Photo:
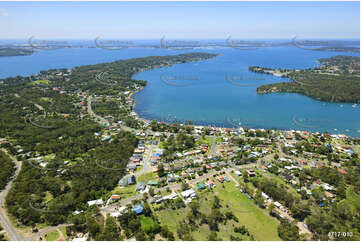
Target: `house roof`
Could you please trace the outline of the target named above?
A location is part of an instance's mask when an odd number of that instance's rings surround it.
[[[199,189],[203,189],[207,186],[204,185],[206,184],[200,183],[194,187],[196,188],[194,189],[198,189],[199,191]]]
[[[334,198],[335,196],[335,195],[327,191],[325,191],[325,195],[328,197]]]
[[[339,168],[341,169],[338,169],[338,172],[342,174],[347,174],[347,171],[343,169]]]
[[[156,181],[148,181],[148,185],[157,185],[159,183]]]
[[[111,199],[116,200],[120,199],[122,197],[119,195],[115,194],[111,196]]]
[[[143,205],[142,204],[138,204],[138,205],[132,208],[131,210],[135,212],[137,213],[135,214],[139,214],[143,212]]]

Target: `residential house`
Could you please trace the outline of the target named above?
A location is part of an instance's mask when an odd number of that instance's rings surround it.
[[[255,171],[251,170],[247,170],[248,176],[252,177],[256,175]]]
[[[86,202],[88,203],[88,206],[99,205],[103,205],[103,200],[101,199],[97,199],[99,200],[94,200]]]
[[[202,183],[200,183],[196,185],[195,188],[197,190],[201,190],[206,188],[206,185]]]
[[[282,203],[281,205],[277,200],[275,203],[274,201],[274,204],[277,208],[282,209],[283,205],[282,207]]]
[[[150,180],[149,182],[148,180],[148,185],[152,186],[156,186],[159,184],[157,183],[159,182]]]
[[[114,200],[118,200],[122,197],[119,195],[115,194],[111,196],[111,199]]]
[[[196,192],[192,189],[188,189],[188,190],[181,192],[181,195],[185,198],[191,197],[195,197],[196,196]]]
[[[211,188],[215,188],[216,186],[216,185],[213,180],[209,180],[208,182],[208,186]]]
[[[128,185],[131,185],[136,183],[136,177],[133,175],[131,175],[128,179]]]
[[[331,199],[335,198],[335,194],[331,193],[327,191],[325,191],[325,196],[329,198],[333,198]]]
[[[144,190],[146,186],[144,182],[138,182],[136,185],[136,191],[143,191]]]
[[[138,204],[138,205],[132,208],[131,210],[134,211],[137,215],[143,213],[143,209],[144,209],[142,204]]]
[[[217,176],[217,178],[216,178],[219,182],[223,183],[225,180],[223,176]]]

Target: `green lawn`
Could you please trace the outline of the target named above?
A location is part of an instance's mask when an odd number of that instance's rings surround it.
[[[160,141],[158,144],[158,148],[163,149],[164,147],[164,142]]]
[[[221,137],[217,137],[216,140],[217,145],[218,144],[222,142],[223,142],[223,138]]]
[[[354,207],[355,209],[359,211],[360,209],[360,196],[353,192],[351,188],[349,188],[351,187],[347,188],[346,193],[346,200],[351,203]]]
[[[41,101],[50,102],[52,101],[52,99],[47,97],[41,97],[40,99]]]
[[[47,241],[54,241],[58,239],[60,235],[58,231],[56,230],[53,231],[45,235],[46,242]]]
[[[117,194],[121,196],[121,199],[125,199],[133,196],[136,195],[136,190],[135,192],[136,185],[132,185],[125,187],[121,187],[117,186],[112,192],[112,194]]]
[[[270,240],[274,241],[277,240],[281,240],[278,236],[277,228],[279,223],[276,219],[271,217],[268,213],[267,210],[259,208],[255,203],[246,196],[240,192],[238,188],[236,188],[232,180],[230,183],[224,183],[222,186],[219,182],[214,190],[214,191],[222,202],[223,207],[224,211],[231,210],[238,217],[240,225],[245,225],[248,229],[254,236],[256,240]],[[227,204],[230,208],[225,208]]]
[[[66,240],[68,237],[66,231],[66,227],[62,227],[60,230],[63,235],[64,239]]]
[[[39,84],[48,85],[49,84],[50,80],[37,80],[30,83],[33,85],[41,85]]]
[[[141,226],[143,231],[149,231],[156,226],[156,224],[151,217],[145,217],[143,214],[140,218]]]
[[[142,182],[148,182],[149,180],[153,180],[157,178],[158,176],[157,174],[153,172],[148,172],[150,173],[145,173],[137,177],[137,181]]]
[[[267,210],[259,208],[254,202],[240,192],[233,182],[231,182],[222,184],[217,181],[217,187],[210,191],[204,190],[200,192],[197,192],[201,206],[200,211],[205,214],[209,214],[214,196],[217,195],[221,202],[222,206],[221,211],[224,213],[229,210],[233,212],[239,220],[239,223],[229,220],[226,225],[222,224],[219,225],[220,229],[217,233],[217,237],[222,240],[230,240],[230,235],[240,237],[244,240],[250,240],[245,236],[234,232],[234,227],[245,225],[256,240],[272,240],[274,241],[281,240],[278,236],[277,229],[279,222],[268,214]],[[167,209],[155,212],[157,215],[162,225],[167,225],[170,230],[174,233],[176,239],[179,239],[176,233],[179,223],[185,218],[189,208],[189,207],[177,210]],[[208,225],[202,225],[191,233],[195,240],[206,240],[210,232]]]
[[[154,212],[157,214],[157,215],[161,224],[167,226],[169,230],[173,232],[176,239],[176,240],[180,240],[179,239],[176,232],[180,222],[186,217],[186,213],[190,210],[188,208],[184,208],[182,209],[174,210],[170,209],[166,209]]]
[[[209,147],[210,148],[212,144],[212,137],[205,137],[204,140],[201,136],[200,139],[197,143],[201,145],[202,144],[207,144]]]

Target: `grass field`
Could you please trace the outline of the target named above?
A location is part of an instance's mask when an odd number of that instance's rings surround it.
[[[210,191],[205,190],[201,192],[197,192],[201,206],[200,211],[205,214],[209,214],[212,202],[216,194],[221,201],[222,206],[221,210],[224,214],[227,211],[232,211],[239,220],[239,223],[229,220],[226,225],[220,224],[220,229],[217,233],[217,237],[222,240],[230,240],[230,235],[240,237],[245,240],[250,240],[246,237],[242,237],[239,233],[234,233],[234,227],[245,225],[256,240],[263,240],[272,241],[281,240],[278,236],[277,229],[279,222],[268,214],[267,210],[259,208],[255,203],[239,191],[235,186],[234,182],[232,182],[222,184],[217,181],[217,187]],[[156,212],[162,225],[167,225],[169,229],[173,232],[177,239],[179,239],[176,233],[179,224],[185,217],[190,208],[186,207],[178,210],[167,209]],[[207,240],[210,231],[208,225],[203,225],[191,233],[195,240]]]
[[[148,172],[150,173],[145,173],[137,177],[137,181],[142,182],[148,182],[149,180],[153,180],[159,177],[158,176],[157,174],[153,172]]]
[[[210,148],[212,144],[212,137],[205,137],[204,140],[201,136],[200,139],[197,143],[200,145],[203,144],[207,144]]]
[[[174,210],[170,209],[166,209],[159,211],[155,212],[157,215],[159,219],[161,224],[167,226],[169,230],[173,232],[176,238],[176,240],[180,240],[179,239],[176,233],[178,227],[180,222],[181,221],[186,217],[186,213],[190,210],[188,208],[184,208],[182,209]]]
[[[53,100],[51,98],[45,97],[41,97],[40,100],[46,102],[50,102]]]
[[[223,138],[221,137],[217,137],[216,140],[217,145],[218,144],[222,142],[223,140]]]
[[[140,218],[141,226],[143,231],[149,231],[156,226],[156,224],[151,217],[145,217],[143,214]]]
[[[47,241],[54,241],[58,239],[60,235],[58,231],[56,230],[53,231],[45,235],[46,242]]]
[[[268,214],[267,210],[259,208],[255,203],[246,196],[240,192],[238,188],[236,188],[234,182],[229,182],[231,183],[218,184],[214,191],[222,202],[221,203],[223,206],[224,211],[231,210],[238,217],[240,225],[245,225],[248,229],[254,236],[256,240],[279,240],[277,229],[279,222]],[[230,206],[227,210],[226,205]]]
[[[359,196],[355,193],[353,192],[351,188],[347,188],[346,193],[346,200],[352,204],[355,210],[356,209],[358,212],[360,209],[360,196]]]
[[[65,240],[68,238],[66,231],[66,227],[62,227],[61,229],[60,227],[60,230]]]
[[[121,187],[117,186],[112,192],[112,194],[117,194],[121,196],[121,199],[125,199],[133,196],[136,195],[136,190],[135,192],[136,185],[132,185],[125,187]]]
[[[48,85],[50,82],[50,80],[37,80],[30,83],[33,85],[40,85],[40,84],[44,85]]]

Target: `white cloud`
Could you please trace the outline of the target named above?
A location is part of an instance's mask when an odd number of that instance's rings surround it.
[[[0,16],[7,17],[9,16],[8,12],[4,9],[2,8],[0,8]]]

